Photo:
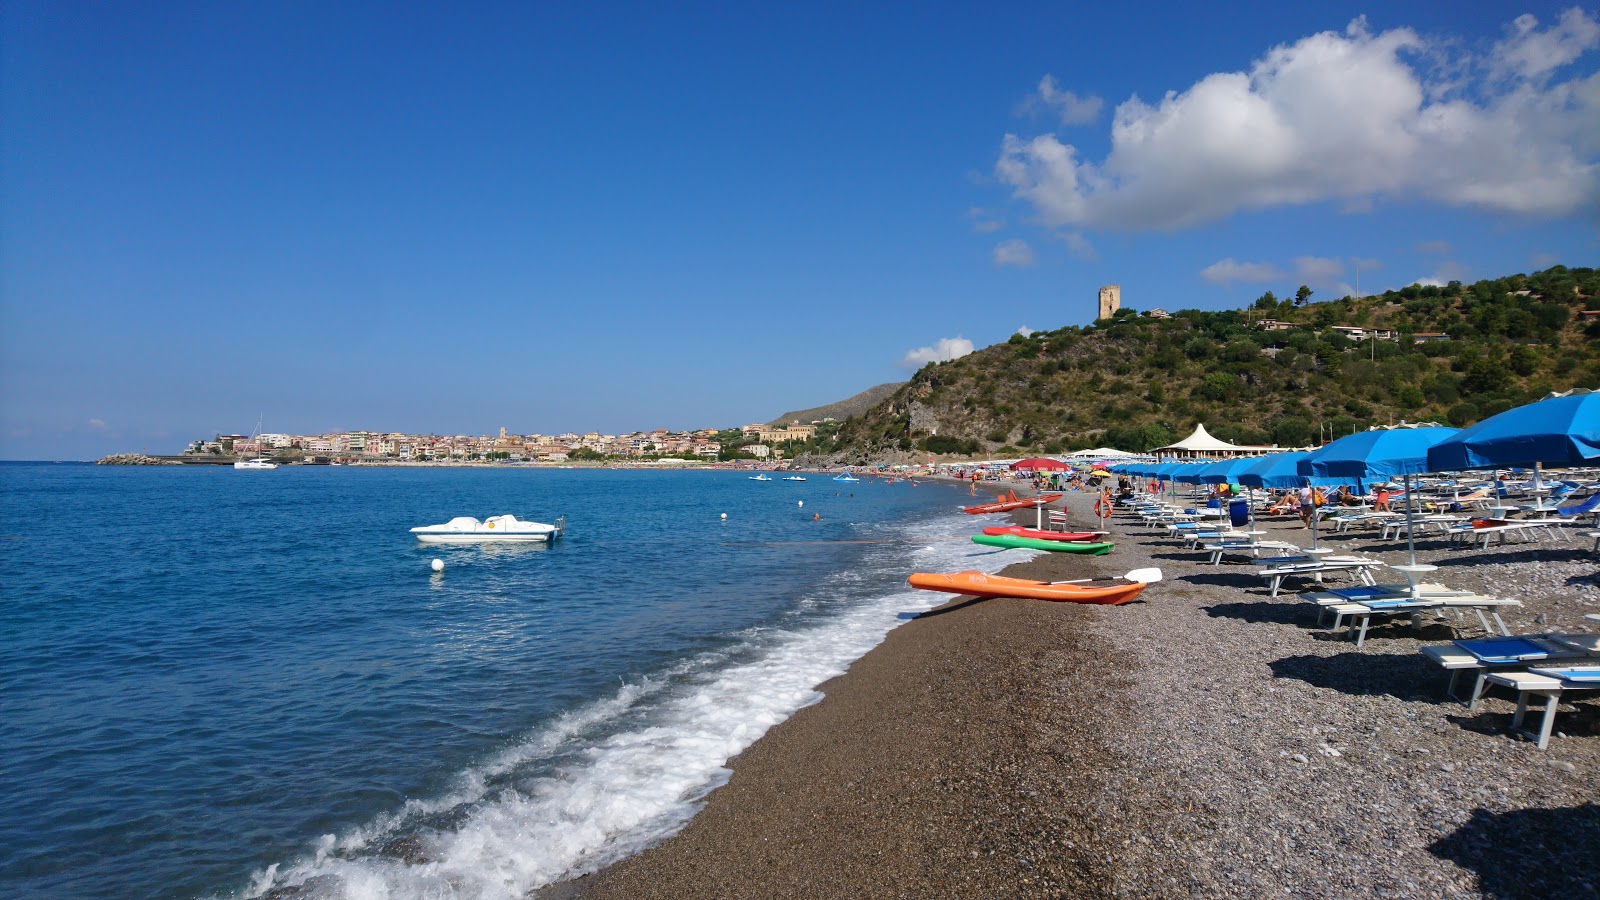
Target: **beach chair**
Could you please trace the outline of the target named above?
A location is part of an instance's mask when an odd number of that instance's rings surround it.
[[[1531,668],[1525,672],[1494,673],[1488,676],[1489,683],[1505,686],[1517,691],[1518,697],[1517,709],[1511,724],[1512,732],[1536,742],[1536,746],[1542,750],[1547,748],[1558,706],[1564,694],[1600,691],[1600,664],[1594,665]],[[1538,733],[1530,731],[1523,727],[1531,695],[1544,697],[1546,701]]]
[[[1514,536],[1524,541],[1533,539],[1539,531],[1554,523],[1541,520],[1512,521],[1501,519],[1476,519],[1467,523],[1449,528],[1447,533],[1453,545],[1464,547],[1476,546],[1480,549],[1487,549],[1492,539],[1498,537],[1500,544],[1504,544],[1508,536]]]
[[[1348,556],[1330,556],[1320,560],[1314,560],[1301,556],[1267,558],[1261,561],[1265,567],[1257,573],[1270,583],[1272,597],[1277,597],[1283,581],[1290,578],[1312,578],[1320,582],[1322,575],[1336,573],[1349,575],[1364,584],[1371,585],[1375,583],[1370,570],[1384,564],[1377,560]]]
[[[1594,513],[1600,509],[1600,493],[1596,493],[1577,503],[1557,506],[1555,510],[1557,516],[1568,520],[1572,520],[1584,515]]]
[[[1209,565],[1218,565],[1224,555],[1259,557],[1262,551],[1282,552],[1287,551],[1297,551],[1301,549],[1298,545],[1281,541],[1260,541],[1253,535],[1239,538],[1224,537],[1214,542],[1200,545],[1200,549],[1210,554]]]
[[[1463,611],[1472,611],[1487,634],[1495,634],[1497,625],[1499,634],[1508,635],[1509,631],[1499,614],[1499,609],[1521,605],[1519,600],[1501,599],[1478,595],[1443,597],[1418,597],[1382,598],[1335,605],[1329,608],[1336,614],[1334,631],[1348,618],[1347,633],[1355,638],[1357,649],[1363,647],[1370,626],[1375,618],[1386,619],[1401,615],[1409,616],[1414,626],[1418,624],[1420,613],[1431,611],[1439,614],[1452,612],[1459,623]],[[1491,617],[1496,625],[1489,623]]]
[[[1471,711],[1476,709],[1486,686],[1486,678],[1494,672],[1522,668],[1532,665],[1600,662],[1600,634],[1541,634],[1495,637],[1452,642],[1448,645],[1421,648],[1422,652],[1451,675],[1445,696],[1460,699]],[[1456,687],[1463,672],[1475,673],[1475,678],[1470,694],[1464,699],[1457,697]]]
[[[1334,614],[1334,608],[1374,600],[1395,600],[1411,598],[1413,594],[1409,584],[1362,584],[1330,589],[1302,595],[1303,599],[1316,603],[1321,609],[1318,620],[1318,625],[1326,625],[1328,615]],[[1473,596],[1472,592],[1452,589],[1440,584],[1422,583],[1417,586],[1416,596],[1434,599]],[[1336,618],[1331,626],[1338,629],[1341,620]]]

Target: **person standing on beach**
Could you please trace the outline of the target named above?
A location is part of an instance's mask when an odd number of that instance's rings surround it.
[[[1299,504],[1299,513],[1305,528],[1311,528],[1311,518],[1314,514],[1313,491],[1309,484],[1301,487],[1298,492]]]

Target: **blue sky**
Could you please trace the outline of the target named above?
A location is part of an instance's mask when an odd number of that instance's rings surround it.
[[[1099,285],[1116,282],[1133,308],[1228,308],[1308,282],[1321,298],[1388,287],[1597,263],[1600,239],[1600,12],[1568,3],[1239,4],[1222,13],[1201,4],[800,4],[88,4],[16,0],[4,9],[0,67],[0,458],[91,458],[118,450],[178,451],[189,438],[253,428],[300,433],[361,429],[467,433],[735,426],[909,376],[917,361],[1004,340],[1016,330],[1088,323]]]

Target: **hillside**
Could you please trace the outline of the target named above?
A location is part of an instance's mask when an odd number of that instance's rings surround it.
[[[1582,311],[1600,309],[1600,273],[1557,266],[1534,274],[1439,287],[1417,285],[1375,296],[1310,303],[1303,288],[1298,302],[1266,293],[1247,310],[1211,311],[1184,310],[1163,321],[1124,308],[1112,319],[1013,338],[956,360],[926,366],[887,399],[841,426],[834,439],[808,448],[820,462],[923,458],[928,454],[1056,453],[1103,445],[1135,452],[1181,440],[1200,421],[1218,438],[1240,443],[1302,446],[1372,425],[1409,420],[1464,425],[1556,390],[1600,387],[1600,326]],[[1398,339],[1350,341],[1335,325],[1393,331]]]
[[[840,401],[820,407],[788,412],[768,423],[776,428],[796,421],[807,423],[829,418],[843,420],[853,416],[860,416],[892,395],[906,383],[902,382],[881,384]]]

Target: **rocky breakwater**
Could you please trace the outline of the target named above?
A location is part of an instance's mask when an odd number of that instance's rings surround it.
[[[96,465],[177,465],[182,464],[173,460],[134,453],[125,453],[109,455],[96,461]]]

